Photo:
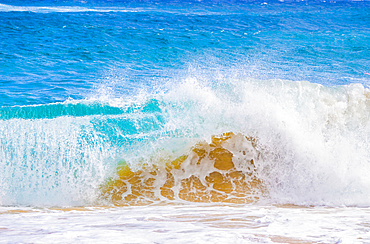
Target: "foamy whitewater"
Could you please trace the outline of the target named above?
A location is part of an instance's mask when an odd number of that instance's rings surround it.
[[[4,1],[0,6],[0,166],[0,243],[273,243],[370,243],[370,88],[370,4],[364,1],[323,2],[319,1],[285,2],[173,2],[56,2],[45,1],[30,3]]]

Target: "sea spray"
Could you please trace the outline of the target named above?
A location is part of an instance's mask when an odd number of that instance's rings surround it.
[[[230,131],[258,141],[254,148],[261,155],[253,161],[259,180],[268,193],[263,196],[264,201],[279,203],[336,205],[370,205],[369,193],[370,183],[366,174],[369,168],[369,90],[358,84],[330,87],[302,81],[238,79],[225,79],[212,86],[193,77],[163,93],[142,95],[137,99],[120,97],[77,101],[73,100],[57,105],[28,106],[19,109],[23,113],[14,113],[12,109],[3,110],[0,130],[1,150],[1,204],[42,205],[84,205],[95,204],[107,179],[114,177],[117,164],[124,161],[133,169],[140,169],[142,164],[151,166],[153,157],[164,152],[173,160],[187,153],[201,141],[211,142],[211,138]],[[234,166],[246,148],[241,149],[239,144],[239,153],[232,148],[225,148],[231,153]]]
[[[102,188],[102,198],[112,202],[116,205],[124,205],[152,203],[154,201],[167,200],[181,200],[195,202],[217,202],[240,203],[249,203],[256,202],[263,191],[263,184],[258,178],[258,173],[255,168],[254,161],[259,160],[259,152],[255,149],[256,145],[255,139],[246,137],[240,134],[236,134],[228,132],[218,136],[213,136],[211,143],[201,142],[190,149],[188,153],[173,160],[169,157],[157,157],[152,159],[150,163],[142,164],[139,169],[133,171],[127,163],[123,163],[118,166],[116,175],[105,184]]]
[[[79,118],[73,117],[62,117],[55,119],[41,119],[33,120],[15,119],[0,121],[1,132],[1,169],[2,181],[1,190],[2,196],[1,200],[3,205],[67,205],[82,204],[94,197],[94,190],[104,178],[107,171],[106,161],[113,156],[109,146],[99,136],[92,128],[88,117]]]

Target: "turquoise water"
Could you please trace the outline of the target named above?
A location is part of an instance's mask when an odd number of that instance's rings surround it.
[[[306,204],[370,205],[369,191],[370,182],[365,174],[370,168],[370,101],[370,3],[366,1],[248,1],[228,3],[224,1],[153,1],[149,2],[73,1],[2,1],[0,5],[0,182],[0,205],[79,205],[93,203],[100,185],[111,176],[116,164],[123,160],[134,165],[138,162],[148,162],[160,150],[177,157],[199,140],[209,140],[212,135],[233,131],[258,138],[267,155],[261,165],[262,174],[270,188],[272,201]],[[286,169],[282,175],[278,169]]]

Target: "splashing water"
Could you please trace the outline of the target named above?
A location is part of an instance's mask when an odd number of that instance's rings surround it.
[[[150,200],[173,199],[195,201],[231,201],[239,194],[249,195],[251,181],[260,181],[267,193],[267,199],[279,203],[339,205],[368,205],[368,187],[370,183],[366,175],[369,164],[369,90],[361,85],[326,87],[312,83],[277,80],[229,80],[212,87],[200,83],[192,78],[163,94],[151,95],[127,101],[120,99],[73,101],[60,104],[21,107],[14,110],[6,108],[1,109],[1,150],[2,158],[1,200],[3,204],[91,204],[97,200],[102,190],[115,203],[127,198],[146,198]],[[214,135],[220,135],[227,130],[235,133],[227,143],[216,147],[214,142],[206,142]],[[212,165],[211,161],[227,165],[229,161],[235,166],[225,171]],[[243,202],[255,201],[244,196],[236,198]],[[119,162],[127,162],[119,167],[116,177],[114,172]],[[242,167],[248,167],[257,168],[251,172]],[[122,184],[121,188],[113,189],[115,184]],[[239,153],[252,151],[252,156]],[[218,183],[223,184],[219,189],[215,187]],[[252,160],[252,164],[241,165]],[[111,177],[111,183],[104,183]]]

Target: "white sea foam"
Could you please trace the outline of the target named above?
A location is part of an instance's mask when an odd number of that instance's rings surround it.
[[[171,128],[187,129],[204,138],[208,138],[212,135],[227,131],[235,131],[257,138],[259,143],[259,149],[264,152],[263,157],[257,164],[264,182],[268,184],[270,188],[271,197],[274,201],[289,202],[299,204],[370,205],[370,181],[367,176],[370,166],[370,146],[368,139],[370,132],[370,94],[368,89],[359,84],[336,87],[327,87],[307,82],[297,82],[278,80],[259,81],[255,80],[230,80],[220,84],[217,88],[202,87],[196,80],[188,80],[181,87],[170,92],[164,99],[176,107],[168,113],[172,116],[167,125]]]
[[[0,208],[0,228],[2,239],[9,243],[25,242],[30,243],[69,243],[74,242],[85,243],[98,242],[121,243],[180,243],[194,242],[199,243],[370,243],[369,219],[370,213],[369,208],[328,208],[324,207],[302,208],[291,206],[284,206],[280,207],[257,205],[226,205],[222,206],[216,205],[189,204],[187,205],[172,205],[162,206],[158,205],[117,208],[87,208],[82,211],[77,210],[65,211],[54,209],[24,209]]]
[[[141,10],[139,9],[132,9],[112,8],[90,8],[74,6],[59,6],[55,7],[47,6],[18,6],[12,5],[0,4],[0,12],[29,12],[42,13],[63,12],[116,12],[138,12]]]
[[[302,81],[235,79],[224,79],[211,85],[200,82],[198,78],[190,78],[161,94],[141,94],[136,98],[104,97],[103,103],[113,107],[122,108],[122,114],[104,114],[104,109],[94,114],[80,117],[66,116],[53,118],[0,120],[1,160],[0,203],[5,204],[41,205],[48,204],[71,205],[92,204],[104,179],[113,173],[115,163],[123,159],[131,165],[150,161],[156,154],[165,152],[175,158],[185,153],[200,140],[210,140],[211,136],[230,131],[257,138],[257,149],[262,155],[254,162],[260,178],[268,188],[267,202],[310,205],[343,205],[370,206],[370,181],[367,175],[370,168],[370,146],[368,138],[370,134],[370,92],[360,84],[334,87],[327,87]],[[234,165],[242,165],[243,157],[237,155],[246,142],[236,141],[229,149],[234,155]],[[99,103],[99,98],[77,102],[87,105]],[[64,104],[76,104],[76,101],[68,101]],[[58,195],[63,201],[58,203]]]

